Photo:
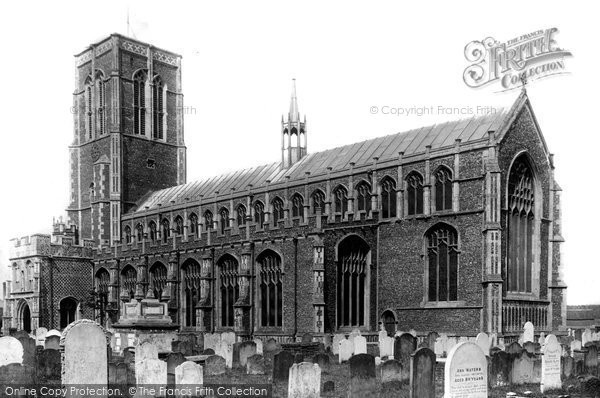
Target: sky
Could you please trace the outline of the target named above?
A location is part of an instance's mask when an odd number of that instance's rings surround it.
[[[288,111],[292,77],[296,79],[300,113],[307,116],[309,153],[465,116],[447,108],[484,107],[510,103],[516,92],[499,92],[499,86],[472,89],[463,82],[463,70],[469,65],[464,55],[465,44],[491,36],[501,42],[542,29],[557,27],[556,42],[574,55],[565,60],[565,74],[529,83],[527,92],[550,151],[555,154],[556,179],[563,190],[563,259],[569,304],[600,303],[600,260],[589,251],[597,244],[592,228],[599,224],[600,213],[592,210],[598,203],[600,185],[591,180],[600,142],[597,126],[600,58],[597,49],[596,13],[582,4],[568,8],[562,3],[545,1],[488,3],[474,2],[293,2],[252,2],[114,1],[78,2],[5,2],[0,5],[0,37],[3,53],[0,72],[3,79],[0,101],[3,140],[0,146],[0,205],[4,211],[0,234],[0,279],[7,276],[9,239],[37,232],[49,232],[53,217],[62,215],[68,199],[68,149],[73,133],[71,108],[74,85],[74,55],[112,32],[127,34],[182,55],[182,76],[185,107],[185,138],[188,149],[188,181],[241,168],[280,160],[280,119]],[[434,107],[428,114],[385,114],[384,109]]]

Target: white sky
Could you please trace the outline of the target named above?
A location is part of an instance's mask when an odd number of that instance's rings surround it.
[[[461,76],[467,64],[462,51],[467,42],[491,36],[502,42],[535,30],[558,27],[557,44],[575,54],[565,62],[570,74],[530,83],[528,93],[550,150],[555,154],[556,178],[563,189],[563,252],[569,304],[600,303],[600,262],[593,254],[598,243],[592,229],[599,224],[598,199],[600,185],[589,177],[597,165],[599,139],[597,126],[600,58],[597,51],[596,12],[580,3],[565,8],[565,3],[505,1],[488,6],[483,2],[385,2],[344,3],[328,2],[151,2],[11,2],[0,5],[2,53],[0,74],[3,78],[0,100],[3,139],[0,148],[0,205],[4,212],[0,234],[1,265],[6,277],[8,239],[36,232],[48,232],[53,216],[61,215],[68,200],[68,147],[72,138],[72,94],[74,86],[74,54],[112,32],[127,34],[126,15],[129,7],[131,26],[137,38],[183,55],[183,86],[186,106],[196,109],[185,117],[185,131],[188,150],[188,180],[279,160],[281,114],[288,111],[291,77],[297,79],[300,112],[307,115],[309,151],[315,151],[454,118],[461,115],[394,116],[370,113],[370,107],[461,106],[492,105],[509,101],[515,95],[495,93],[492,88],[474,90],[465,85]]]

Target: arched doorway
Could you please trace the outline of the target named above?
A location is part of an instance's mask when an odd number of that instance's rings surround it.
[[[392,337],[395,335],[396,329],[396,320],[395,316],[393,312],[389,310],[385,310],[387,311],[384,311],[381,317],[381,322],[385,331],[387,332],[388,336]]]
[[[26,302],[22,309],[22,317],[21,315],[22,321],[22,327],[21,329],[28,333],[31,333],[31,314],[29,306]]]
[[[63,329],[67,327],[68,325],[76,320],[76,316],[78,304],[76,300],[70,296],[66,298],[62,299],[59,305],[60,311],[60,328]]]

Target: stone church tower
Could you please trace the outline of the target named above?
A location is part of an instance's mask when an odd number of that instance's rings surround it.
[[[138,200],[149,192],[186,183],[186,148],[184,143],[182,106],[183,96],[181,89],[181,56],[117,34],[113,34],[76,55],[75,90],[73,95],[74,137],[70,150],[70,198],[67,210],[70,224],[75,225],[78,239],[92,239],[97,246],[109,246],[120,240],[120,216],[133,208]]]

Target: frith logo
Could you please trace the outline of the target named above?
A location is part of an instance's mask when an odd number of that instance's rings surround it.
[[[508,90],[520,87],[526,82],[558,74],[565,73],[565,67],[564,58],[572,56],[571,52],[558,47],[554,36],[559,31],[556,27],[523,35],[503,43],[501,43],[490,37],[480,41],[473,41],[467,44],[464,51],[465,57],[471,64],[464,70],[463,77],[466,84],[474,89],[499,82],[504,90]]]

